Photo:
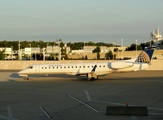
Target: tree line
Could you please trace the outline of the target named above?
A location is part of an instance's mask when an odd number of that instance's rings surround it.
[[[35,47],[46,48],[48,46],[57,46],[57,45],[61,47],[61,54],[63,55],[67,55],[65,54],[66,52],[64,48],[63,50],[64,42],[63,44],[62,39],[59,39],[59,42],[56,42],[57,40],[54,42],[48,41],[50,42],[44,42],[43,40],[35,41],[11,41],[3,40],[5,41],[0,41],[0,47],[12,47],[13,50],[18,50],[19,48],[19,43],[20,45],[20,49],[23,49],[27,47]],[[92,42],[76,42],[72,43],[70,42],[66,44],[73,50],[79,50],[84,48],[84,46],[96,46],[96,47],[93,51],[92,49],[92,53],[97,53],[97,59],[101,58],[100,57],[100,54],[99,54],[101,50],[100,51],[100,46],[115,47],[114,49],[114,52],[120,51],[116,47],[120,47],[120,45],[116,45],[116,46],[111,43],[112,44],[108,43],[100,42],[96,43]],[[131,44],[128,48],[127,46],[126,51],[137,50],[141,50],[148,46],[144,43],[139,44],[141,45]],[[115,58],[115,57],[112,52],[113,51],[108,51],[110,52],[106,53],[106,59],[111,59]],[[0,60],[5,59],[5,49],[1,51],[0,52]],[[35,57],[39,60],[42,60],[43,58],[42,52]],[[53,60],[54,55],[50,55],[52,56],[49,56],[48,60]],[[33,53],[32,55],[33,59],[35,56]],[[86,55],[84,59],[87,59],[87,57]],[[65,58],[66,60],[66,57]]]
[[[48,41],[44,42],[43,40],[35,41],[8,41],[6,40],[0,41],[0,47],[12,47],[14,51],[19,49],[18,45],[20,42],[20,49],[23,49],[27,47],[35,47],[46,48],[48,46],[55,46],[59,45],[62,48],[64,46],[64,42],[63,44],[62,39],[59,39],[60,43],[56,42],[57,40],[53,42],[52,41]],[[89,41],[91,42],[73,42],[75,43],[68,42],[67,45],[68,46],[73,50],[78,50],[83,49],[84,46],[99,46],[114,47],[120,47],[120,45],[115,45],[111,43],[98,42],[96,43]],[[147,44],[143,43],[140,44],[140,45],[139,45],[134,44],[134,43],[127,47],[126,51],[134,50],[138,49],[136,50],[141,50],[145,48],[146,46],[147,48]]]

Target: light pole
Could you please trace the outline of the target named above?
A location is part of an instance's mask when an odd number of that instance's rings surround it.
[[[123,58],[123,39],[121,39],[121,43],[122,49],[122,60]]]
[[[39,46],[38,44],[38,47],[35,47],[35,62],[36,60],[36,51],[40,51],[38,50]]]
[[[137,38],[136,40],[136,58],[137,56]]]
[[[45,62],[45,55],[46,53],[46,56],[49,56],[48,51],[48,45],[49,43],[47,41],[46,46],[46,47],[43,52],[44,53],[43,57],[44,56],[43,60],[44,59]],[[55,42],[54,43],[55,45]]]
[[[13,51],[12,53],[13,49],[13,46],[11,46],[11,58],[13,61]]]
[[[38,56],[40,56],[40,45],[38,45]]]
[[[84,44],[84,48],[83,46],[84,54],[84,61],[85,59],[85,41]]]
[[[31,44],[29,44],[30,46],[30,61],[31,59]]]
[[[47,41],[46,48],[48,47],[48,43]]]
[[[60,47],[60,43],[63,41],[60,39],[58,40],[57,38],[56,42],[57,42],[59,47]]]
[[[113,61],[114,59],[114,42],[112,42],[113,46]]]
[[[19,56],[19,61],[21,59],[21,55],[20,46],[20,40],[18,44],[18,50],[19,48],[18,52]]]
[[[61,57],[61,51],[60,44],[62,41],[62,39],[57,40],[59,39],[56,40],[56,41],[58,44],[59,50],[60,48],[59,53],[59,61]]]
[[[114,42],[114,46],[115,48],[113,49],[116,49],[116,54],[117,52],[116,42],[115,44]],[[114,56],[114,59],[118,58],[116,57],[118,56]]]
[[[40,47],[38,44],[38,53],[40,53],[39,49],[40,51],[39,47]]]
[[[45,50],[47,49],[43,48],[43,61],[45,61]]]
[[[35,48],[35,62],[36,60],[36,46]]]

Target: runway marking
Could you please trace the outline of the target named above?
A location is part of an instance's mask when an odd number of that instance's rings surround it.
[[[18,120],[20,119],[13,118],[11,111],[11,109],[9,105],[7,107],[9,117],[7,116],[0,115],[0,118],[8,120]]]
[[[148,113],[148,115],[163,115],[163,113]]]
[[[159,108],[157,108],[147,107],[148,109],[157,110],[163,111],[163,109]]]
[[[95,108],[89,105],[81,100],[80,100],[77,98],[71,95],[69,95],[70,97],[76,100],[81,103],[90,108],[96,112],[98,112],[100,111]]]
[[[136,116],[131,116],[132,120],[137,120]]]
[[[125,105],[126,107],[126,104],[119,103],[111,102],[101,101],[95,100],[91,100],[95,102],[106,103],[118,105]],[[135,105],[131,105],[129,106],[133,106]]]
[[[99,103],[109,103],[109,104],[122,105],[125,106],[126,104],[122,104],[122,103],[115,103],[115,102],[98,101],[98,100],[92,100],[89,94],[88,91],[85,91],[85,93],[88,101],[99,102]],[[147,109],[158,110],[158,111],[163,111],[163,109],[160,108],[152,108],[152,107],[147,107]],[[133,120],[137,120],[135,118],[133,118]],[[130,105],[130,106],[135,106],[135,105]],[[153,114],[156,114],[157,115],[157,113],[153,113]],[[158,113],[159,116],[159,113]],[[152,114],[152,113],[151,113]],[[133,116],[134,117],[134,116]]]
[[[8,106],[7,107],[8,113],[10,118],[12,118],[11,108]]]
[[[90,101],[98,102],[105,103],[113,104],[120,105],[127,105],[125,104],[120,103],[108,102],[102,101],[92,100],[88,92],[89,91],[85,91],[86,96],[89,102]]]
[[[41,106],[40,107],[40,108],[49,119],[53,119],[52,118],[48,112]]]
[[[86,90],[85,92],[86,96],[89,102],[90,100],[91,102],[91,98],[88,92]]]
[[[4,116],[0,115],[0,118],[8,120],[11,118]]]

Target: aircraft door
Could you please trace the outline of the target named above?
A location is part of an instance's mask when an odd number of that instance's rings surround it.
[[[35,73],[40,73],[40,65],[36,65],[35,68]]]

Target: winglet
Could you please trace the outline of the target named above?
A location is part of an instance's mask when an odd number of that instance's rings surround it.
[[[97,65],[95,65],[92,70],[91,72],[95,72]]]
[[[135,62],[149,63],[151,62],[152,57],[154,50],[154,49],[149,48],[147,49],[146,49],[140,53],[138,57]]]

